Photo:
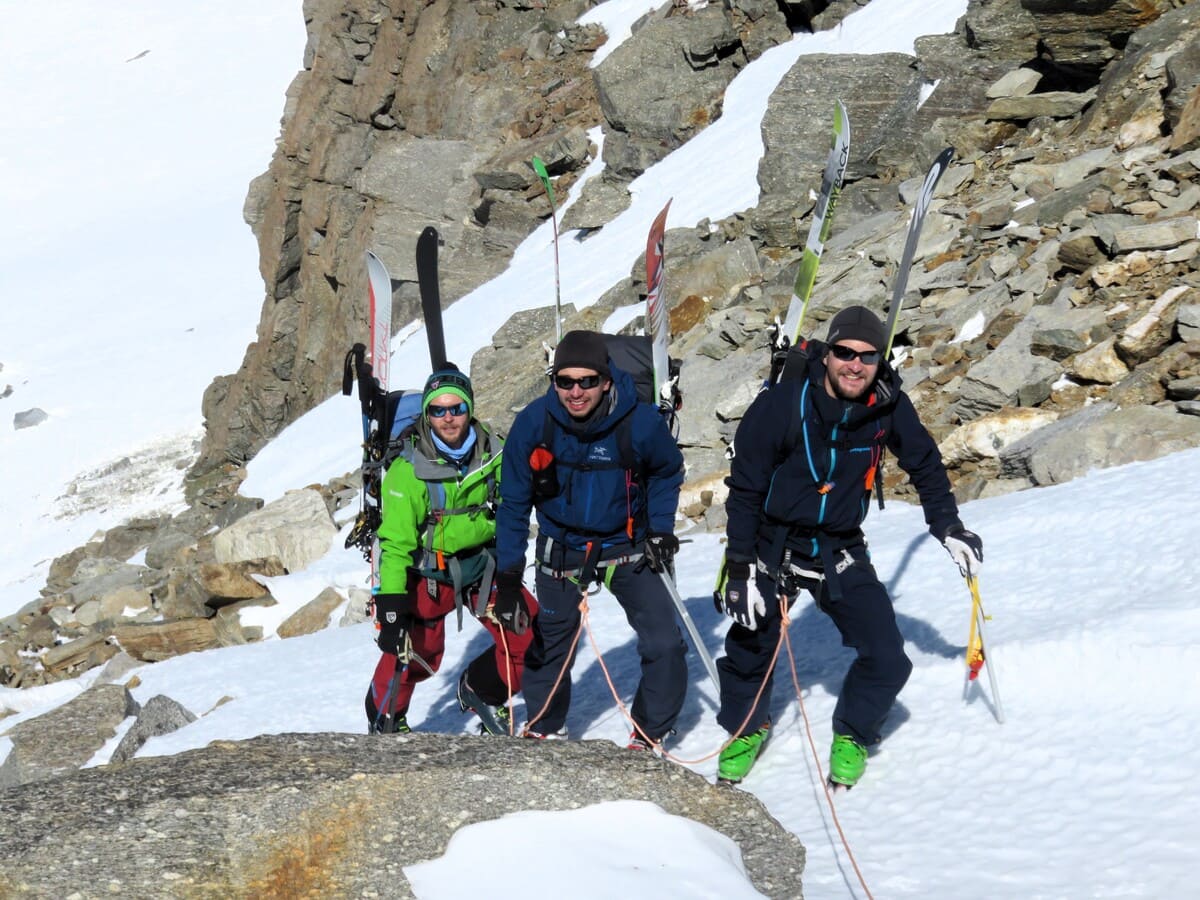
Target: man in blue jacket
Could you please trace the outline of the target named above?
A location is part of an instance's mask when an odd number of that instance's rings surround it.
[[[517,415],[506,442],[500,487],[502,501],[497,514],[497,594],[495,613],[503,624],[520,634],[529,619],[521,586],[529,535],[530,508],[536,509],[538,528],[535,584],[539,611],[533,622],[534,639],[526,654],[523,690],[529,719],[527,737],[563,737],[570,699],[573,641],[581,620],[580,602],[590,583],[603,583],[617,599],[637,636],[642,675],[631,710],[635,726],[629,746],[634,749],[654,749],[672,729],[684,701],[687,683],[686,648],[675,617],[675,608],[659,573],[669,569],[679,544],[672,531],[683,473],[683,458],[663,418],[652,404],[639,402],[632,377],[610,363],[602,334],[574,330],[563,337],[554,354],[550,388]]]
[[[768,737],[772,673],[768,668],[781,631],[781,601],[790,607],[801,589],[809,590],[857,656],[846,675],[833,715],[830,781],[852,787],[864,773],[868,749],[880,741],[882,724],[912,670],[890,597],[874,571],[860,526],[867,513],[884,451],[891,451],[917,491],[930,532],[943,543],[965,576],[977,574],[982,562],[982,541],[963,527],[938,449],[900,385],[900,378],[881,355],[887,342],[880,319],[863,306],[843,309],[831,322],[826,343],[810,341],[803,354],[793,353],[783,381],[757,396],[736,430],[729,485],[726,563],[715,600],[734,621],[726,637],[725,654],[717,663],[722,685],[718,722],[736,738],[720,755],[718,778],[736,783],[746,776]],[[752,566],[756,570],[754,592],[749,581]],[[765,679],[766,685],[756,704],[755,696]]]

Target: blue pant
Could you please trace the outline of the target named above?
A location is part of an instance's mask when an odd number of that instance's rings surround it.
[[[660,577],[645,567],[635,572],[636,563],[628,563],[600,570],[609,575],[605,583],[624,610],[628,622],[636,634],[641,676],[630,714],[650,739],[659,740],[672,729],[684,702],[687,686],[686,646],[678,626],[673,603]],[[532,730],[547,734],[563,729],[571,698],[570,668],[574,663],[574,655],[566,659],[580,621],[580,587],[572,581],[556,578],[540,570],[536,574],[536,593],[540,611],[533,621],[534,640],[526,652],[523,692]],[[551,690],[565,664],[566,670],[552,698]],[[545,706],[545,712],[536,721],[532,721]]]
[[[892,602],[876,574],[863,542],[847,547],[855,563],[836,577],[843,597],[833,602],[825,580],[803,579],[786,601],[789,609],[802,588],[814,594],[819,608],[830,617],[842,636],[843,645],[854,648],[858,654],[845,677],[833,715],[833,732],[851,736],[867,747],[879,742],[882,725],[913,668],[905,653]],[[759,572],[755,582],[766,603],[766,615],[755,632],[733,623],[725,640],[725,654],[717,663],[721,684],[721,707],[716,720],[730,733],[745,734],[756,730],[769,720],[773,673],[767,669],[780,635],[781,618],[775,580]],[[753,699],[764,678],[768,681],[756,706]],[[820,570],[819,559],[804,565]]]

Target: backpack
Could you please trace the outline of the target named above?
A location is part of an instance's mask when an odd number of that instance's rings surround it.
[[[676,413],[682,406],[682,395],[678,387],[681,364],[680,359],[668,358],[668,376],[671,380],[672,398],[668,408],[663,405],[660,398],[655,395],[655,380],[653,364],[652,338],[647,335],[612,335],[604,334],[604,338],[610,360],[619,368],[629,374],[634,382],[639,400],[655,406],[666,416],[672,435],[678,437],[678,424]]]

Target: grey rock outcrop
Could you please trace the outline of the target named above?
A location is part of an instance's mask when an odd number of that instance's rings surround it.
[[[117,745],[110,759],[110,763],[124,762],[132,758],[150,738],[171,733],[196,720],[196,716],[176,701],[165,695],[156,695],[148,700],[136,713],[136,719]]]
[[[242,518],[213,537],[213,549],[217,563],[229,563],[274,557],[280,561],[286,571],[296,572],[327,553],[337,532],[321,495],[316,490],[306,489],[289,492],[280,499]]]
[[[52,779],[74,771],[87,763],[106,742],[115,736],[117,728],[126,717],[137,714],[138,706],[125,686],[105,684],[91,687],[71,700],[47,713],[0,731],[13,745],[0,768],[0,789]]]
[[[223,741],[173,757],[140,759],[0,792],[6,823],[0,834],[0,893],[47,898],[115,891],[126,897],[413,896],[402,867],[442,855],[451,836],[463,826],[526,810],[563,810],[618,799],[639,799],[712,827],[740,846],[749,879],[765,896],[801,898],[805,850],[796,837],[781,827],[753,795],[710,785],[699,775],[647,754],[631,754],[606,741],[550,742],[419,735],[390,737],[323,734],[266,736],[239,743]]]

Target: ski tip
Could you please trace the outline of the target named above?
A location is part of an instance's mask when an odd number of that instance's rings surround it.
[[[440,240],[439,232],[432,226],[427,226],[422,230],[419,241],[424,242],[432,241],[437,242]]]

